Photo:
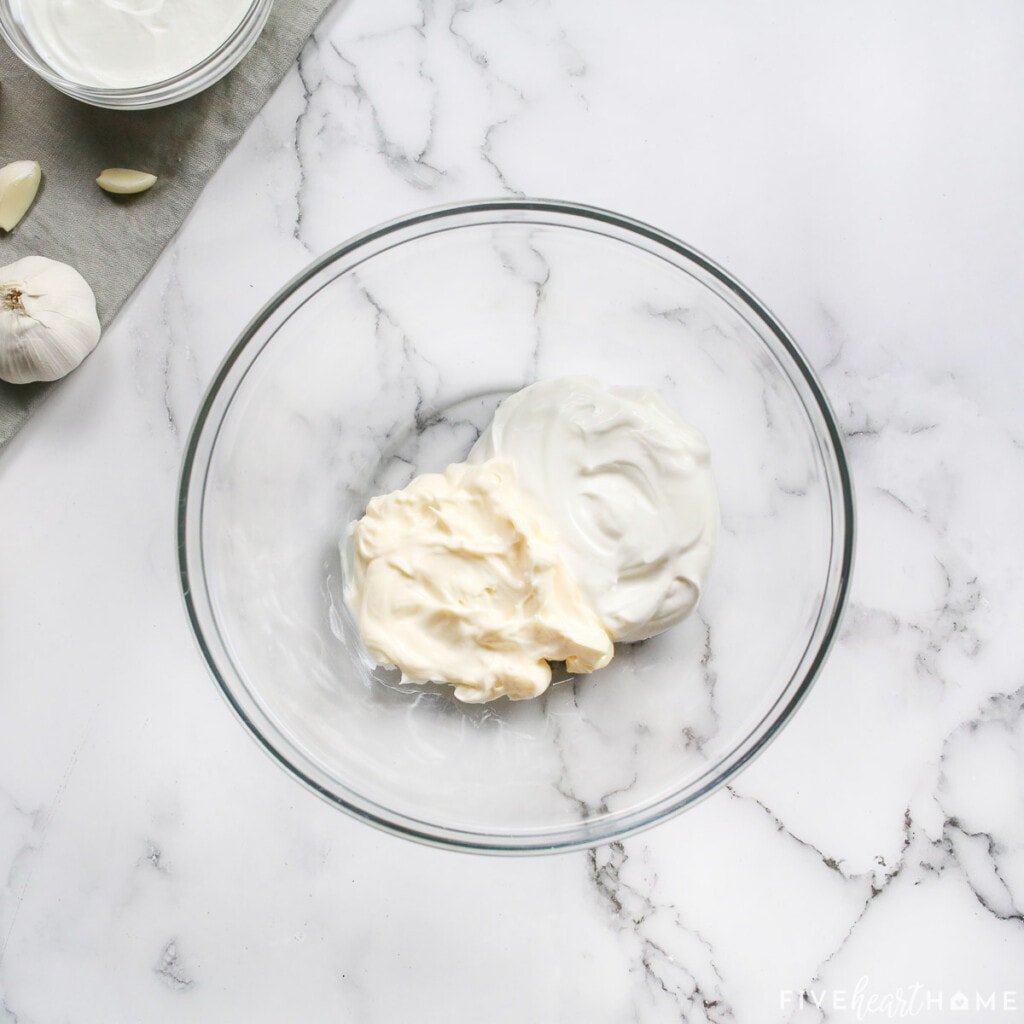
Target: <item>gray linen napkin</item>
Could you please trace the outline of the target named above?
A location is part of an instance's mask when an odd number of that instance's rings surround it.
[[[264,31],[249,55],[225,78],[198,96],[168,107],[142,111],[113,111],[93,108],[61,94],[31,72],[0,41],[0,166],[17,159],[36,159],[43,167],[43,182],[38,197],[23,221],[9,235],[0,231],[0,267],[32,253],[68,262],[81,272],[96,293],[100,321],[106,327],[167,244],[211,176],[295,60],[298,53],[333,0],[276,0]],[[10,385],[0,380],[0,450],[9,441],[53,384]],[[133,167],[159,174],[158,184],[147,193],[122,199],[104,194],[93,181],[101,169],[111,166]]]

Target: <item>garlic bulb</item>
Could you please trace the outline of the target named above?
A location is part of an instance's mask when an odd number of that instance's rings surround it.
[[[92,290],[82,276],[70,266],[41,256],[28,256],[0,269],[0,379],[16,384],[56,380],[74,369],[97,344],[101,331]]]
[[[6,165],[0,169],[0,228],[9,232],[20,222],[31,205],[38,191],[41,179],[41,169],[38,161],[20,160]]]

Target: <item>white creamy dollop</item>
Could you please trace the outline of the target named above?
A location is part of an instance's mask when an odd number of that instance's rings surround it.
[[[564,661],[571,672],[587,673],[606,665],[614,653],[611,640],[566,567],[557,535],[540,508],[516,483],[516,468],[507,460],[490,460],[477,465],[454,464],[440,474],[421,474],[404,489],[371,499],[364,516],[351,528],[351,545],[343,548],[346,582],[345,599],[356,618],[366,650],[377,663],[400,668],[405,681],[433,681],[454,684],[456,697],[467,702],[485,702],[506,694],[513,699],[533,698],[548,688],[551,680],[550,661]]]
[[[250,0],[28,0],[21,5],[24,26],[39,52],[58,73],[77,84],[105,88],[132,88],[156,83],[183,73],[198,64],[220,47],[240,24],[250,6]]]
[[[466,460],[472,465],[500,457],[515,464],[520,485],[546,511],[560,537],[564,556],[571,572],[614,640],[632,642],[658,634],[691,613],[699,600],[714,552],[720,522],[717,495],[711,472],[708,445],[700,432],[682,420],[655,391],[643,388],[607,386],[589,377],[569,377],[538,381],[506,399]]]

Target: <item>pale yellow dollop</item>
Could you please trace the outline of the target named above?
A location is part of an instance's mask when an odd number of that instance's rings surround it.
[[[452,464],[441,474],[423,474],[402,490],[371,499],[363,518],[352,526],[346,594],[368,652],[378,664],[399,667],[405,682],[432,681],[453,684],[457,699],[482,703],[506,695],[513,699],[533,698],[547,689],[551,680],[550,661],[564,661],[571,673],[587,673],[605,666],[614,655],[611,639],[563,560],[557,535],[542,511],[517,483],[514,463],[494,458],[476,465]]]

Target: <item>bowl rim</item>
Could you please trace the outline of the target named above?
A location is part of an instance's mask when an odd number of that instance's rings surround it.
[[[207,388],[192,425],[181,466],[176,508],[176,542],[180,589],[190,628],[206,666],[232,711],[254,739],[284,771],[334,807],[385,832],[437,848],[479,854],[518,856],[578,851],[626,839],[670,819],[706,799],[737,776],[773,742],[809,694],[837,638],[848,601],[854,561],[856,526],[853,484],[841,431],[821,384],[794,339],[764,303],[721,266],[690,245],[649,224],[606,209],[566,200],[518,197],[503,197],[445,204],[417,211],[382,223],[352,237],[318,256],[283,286],[257,312],[228,351]],[[843,527],[835,595],[820,642],[794,692],[752,744],[749,733],[739,744],[749,743],[748,750],[688,795],[664,798],[638,820],[624,825],[578,826],[576,835],[566,835],[566,829],[522,832],[525,841],[511,842],[511,836],[492,838],[483,833],[413,821],[401,812],[393,812],[396,821],[330,791],[293,763],[267,738],[242,706],[224,678],[204,634],[192,584],[201,564],[190,574],[188,528],[191,486],[195,480],[199,444],[225,380],[260,329],[289,297],[331,263],[383,237],[450,217],[511,211],[576,216],[637,235],[693,262],[745,302],[771,331],[806,384],[824,424],[838,478]],[[191,499],[202,505],[203,488]]]

